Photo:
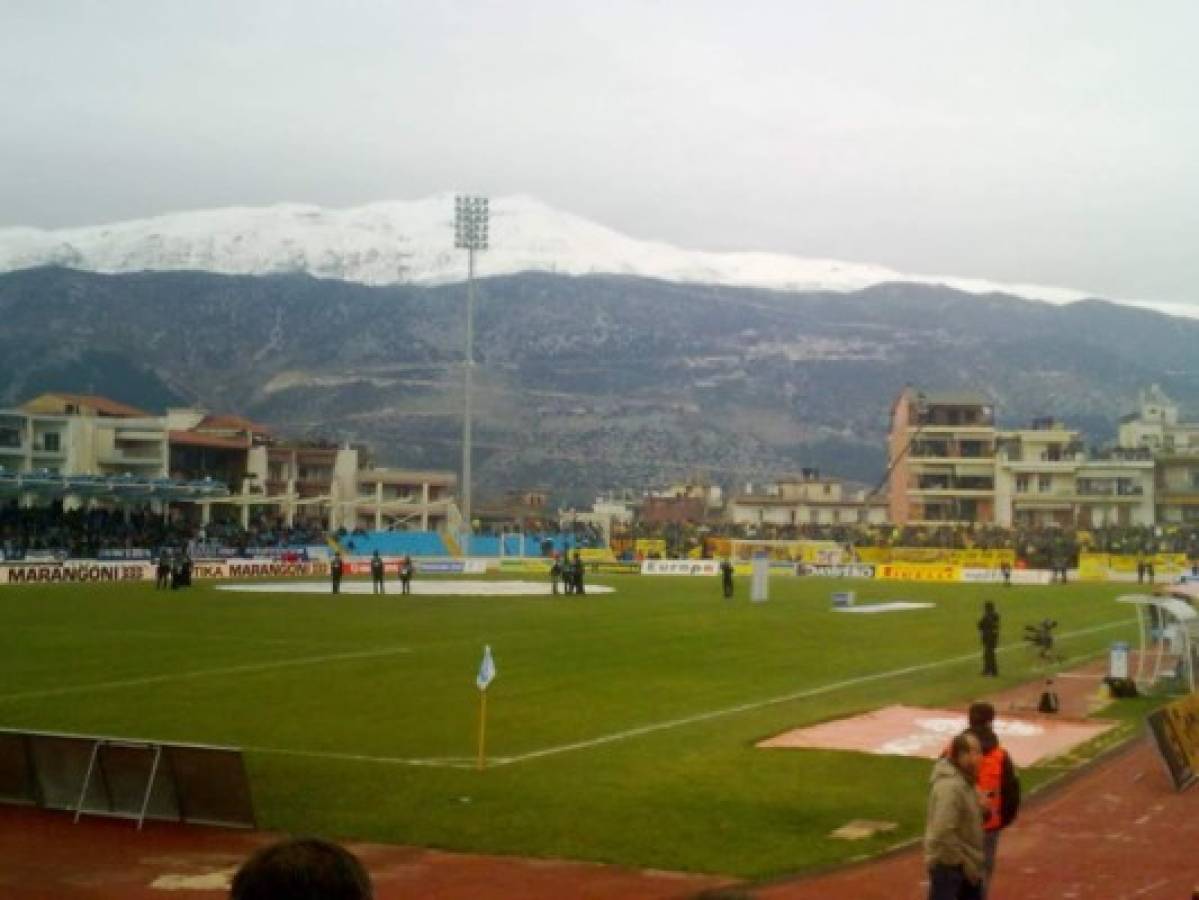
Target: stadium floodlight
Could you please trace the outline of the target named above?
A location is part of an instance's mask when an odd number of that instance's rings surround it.
[[[472,195],[456,195],[455,200],[455,248],[467,250],[468,262],[466,329],[464,367],[463,459],[462,465],[461,504],[463,523],[463,551],[470,556],[470,540],[473,532],[472,517],[472,473],[471,469],[473,400],[472,396],[473,378],[473,325],[475,252],[488,249],[489,202],[487,197]]]

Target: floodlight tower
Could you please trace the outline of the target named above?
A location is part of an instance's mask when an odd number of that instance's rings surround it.
[[[462,486],[463,550],[470,556],[470,540],[473,532],[472,515],[472,474],[471,469],[473,400],[472,396],[473,376],[473,325],[475,252],[488,249],[489,202],[487,197],[472,195],[456,195],[455,200],[455,248],[467,250],[468,267],[465,346],[464,357],[464,396]]]

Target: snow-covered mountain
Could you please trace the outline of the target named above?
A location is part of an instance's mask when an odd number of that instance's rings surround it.
[[[340,210],[297,204],[200,210],[97,226],[52,230],[17,227],[0,229],[0,272],[51,264],[105,273],[151,270],[198,270],[230,274],[297,272],[373,285],[397,283],[437,284],[465,278],[465,256],[453,248],[453,194],[442,194],[411,202],[382,202]],[[1082,291],[1027,284],[1003,284],[971,278],[909,274],[878,266],[763,252],[708,252],[682,249],[665,243],[638,240],[522,195],[491,200],[491,249],[481,256],[477,269],[482,276],[534,270],[573,274],[607,273],[637,275],[675,281],[792,290],[853,291],[888,281],[941,284],[972,293],[1002,292],[1061,304],[1091,296]]]

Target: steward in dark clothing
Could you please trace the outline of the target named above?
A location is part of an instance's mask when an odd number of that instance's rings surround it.
[[[1000,617],[991,601],[987,601],[984,606],[984,613],[977,625],[983,647],[983,676],[998,677],[996,653],[1000,626]]]
[[[372,580],[372,593],[385,594],[384,581],[384,564],[376,549],[370,561],[370,568]]]
[[[414,570],[414,565],[410,556],[406,554],[401,563],[400,571],[400,575],[402,587],[402,594],[406,595],[412,593],[410,588]]]
[[[558,558],[555,556],[552,562],[549,572],[551,584],[552,595],[559,595],[559,584],[562,574],[562,566]]]
[[[343,561],[340,553],[335,553],[330,563],[330,571],[332,594],[339,594],[343,572]]]
[[[733,583],[734,568],[728,559],[724,559],[720,564],[720,568],[722,579],[722,587],[724,599],[732,598],[734,594],[734,581]]]
[[[156,589],[166,589],[170,587],[172,570],[170,555],[164,550],[160,555],[157,566],[156,575]]]
[[[579,552],[576,550],[574,554],[573,562],[574,588],[576,593],[580,595],[585,595],[584,580],[584,566]]]

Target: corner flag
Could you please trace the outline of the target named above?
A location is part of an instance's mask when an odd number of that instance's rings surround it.
[[[486,691],[490,683],[496,676],[496,669],[489,644],[484,647],[484,654],[476,680],[476,683],[480,691]]]

